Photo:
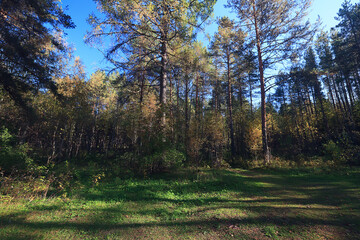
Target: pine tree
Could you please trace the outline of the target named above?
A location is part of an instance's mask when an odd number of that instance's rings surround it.
[[[234,131],[233,108],[233,86],[235,82],[236,77],[234,71],[234,66],[236,63],[235,61],[240,59],[236,57],[240,54],[244,40],[245,34],[241,32],[241,30],[235,26],[235,22],[231,20],[227,17],[223,17],[218,20],[219,27],[217,33],[215,33],[213,41],[211,43],[212,55],[217,58],[219,58],[221,62],[221,66],[224,70],[223,73],[225,77],[226,81],[227,91],[227,118],[229,129],[230,143],[230,147],[233,157],[236,153]]]
[[[107,50],[106,57],[118,67],[127,68],[127,54],[143,49],[143,55],[148,55],[151,62],[156,62],[159,68],[159,95],[160,103],[163,112],[162,121],[163,126],[165,126],[165,109],[167,102],[167,90],[168,76],[170,68],[169,63],[169,56],[177,45],[178,39],[188,42],[193,38],[194,28],[201,26],[199,22],[203,22],[208,18],[214,4],[214,0],[192,1],[169,0],[171,1],[143,0],[139,1],[125,0],[121,1],[117,0],[94,0],[98,5],[101,12],[105,15],[104,19],[99,18],[94,15],[90,16],[89,21],[93,28],[92,32],[87,35],[87,41],[92,42],[107,36],[111,36],[115,42],[114,46]],[[140,60],[144,57],[140,54]],[[125,57],[125,61],[119,60]]]
[[[292,49],[299,49],[306,39],[313,35],[314,29],[311,29],[309,22],[303,24],[303,20],[306,16],[311,0],[228,0],[228,7],[232,8],[238,15],[240,23],[244,23],[248,27],[249,36],[256,44],[258,63],[258,67],[260,75],[261,99],[262,132],[263,150],[265,161],[268,164],[270,160],[270,150],[268,144],[268,136],[266,122],[266,103],[265,76],[264,74],[267,67],[270,67],[277,63],[292,57]]]
[[[11,97],[18,104],[25,108],[27,105],[23,95],[24,92],[33,91],[46,88],[56,91],[56,86],[51,77],[57,67],[58,57],[54,48],[60,50],[65,50],[59,40],[52,34],[52,30],[59,31],[61,27],[70,28],[74,27],[70,17],[64,13],[56,0],[43,0],[39,1],[27,0],[1,0],[0,6],[0,85]]]

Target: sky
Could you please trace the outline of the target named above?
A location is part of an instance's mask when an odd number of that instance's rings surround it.
[[[62,0],[62,5],[66,13],[70,15],[76,26],[76,29],[69,29],[65,30],[67,41],[75,50],[74,55],[79,57],[85,66],[87,74],[89,75],[99,69],[107,69],[110,65],[104,58],[102,53],[94,47],[85,44],[84,37],[91,28],[87,21],[86,21],[90,13],[98,14],[94,0]],[[313,0],[313,3],[310,9],[309,16],[310,21],[314,23],[319,15],[323,24],[322,26],[325,31],[329,31],[331,27],[335,27],[338,22],[334,19],[344,0]],[[223,16],[236,17],[229,9],[224,8],[224,4],[226,4],[226,0],[218,0],[214,8],[214,18]],[[211,35],[217,30],[216,24],[212,24],[206,27],[205,32]],[[356,3],[356,0],[352,0],[351,3]],[[202,38],[200,33],[199,38]]]

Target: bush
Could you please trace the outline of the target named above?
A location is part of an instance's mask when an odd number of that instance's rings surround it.
[[[186,159],[185,154],[175,149],[167,149],[169,150],[165,150],[162,156],[162,167],[169,170],[172,169],[176,169],[182,166],[183,162],[185,162]]]
[[[21,144],[17,145],[14,137],[10,133],[7,128],[2,128],[0,131],[0,158],[1,160],[0,165],[0,169],[4,171],[7,175],[8,174],[15,170],[18,171],[25,171],[30,170],[34,171],[36,167],[33,160],[27,155],[30,150],[27,144]]]
[[[343,162],[344,159],[343,158],[341,149],[339,145],[332,140],[329,140],[327,143],[323,144],[325,159],[329,161],[331,160],[337,162]]]
[[[171,149],[166,149],[162,151],[157,152],[151,155],[142,157],[140,160],[140,167],[139,169],[141,174],[146,175],[149,173],[153,173],[170,170],[173,170],[177,168],[181,167],[186,158],[184,154],[176,149],[170,148]]]
[[[13,174],[6,176],[0,176],[0,195],[4,195],[11,199],[19,199],[19,198],[31,200],[38,198],[43,198],[47,197],[50,186],[55,178],[51,177],[31,175],[25,174],[21,174],[15,173],[17,174]]]

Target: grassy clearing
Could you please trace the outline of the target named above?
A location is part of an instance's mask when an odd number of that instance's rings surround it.
[[[148,179],[115,180],[111,182],[103,182],[95,186],[79,188],[66,198],[54,198],[43,200],[11,200],[2,195],[0,206],[0,239],[360,239],[360,171],[356,170],[348,173],[317,173],[309,171],[298,171],[236,170],[203,170],[195,174],[191,170],[158,176]]]

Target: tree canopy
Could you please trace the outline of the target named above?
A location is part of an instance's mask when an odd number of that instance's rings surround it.
[[[0,70],[0,86],[20,105],[24,107],[25,105],[23,93],[46,88],[55,91],[57,87],[51,77],[56,69],[59,59],[59,55],[55,50],[64,50],[63,43],[55,34],[56,31],[60,31],[61,27],[70,28],[75,27],[69,15],[65,14],[56,0],[43,0],[39,1],[27,0],[2,0],[0,3],[0,57],[1,61]]]
[[[101,47],[101,41],[106,46],[102,51],[113,67],[110,71],[100,70],[90,75],[79,58],[75,58],[62,33],[62,29],[74,27],[69,16],[60,8],[57,1],[1,1],[0,22],[0,78],[0,123],[5,140],[11,135],[14,139],[0,142],[18,153],[16,160],[3,146],[0,151],[7,163],[0,166],[8,173],[14,168],[31,169],[29,163],[51,169],[72,164],[82,167],[90,163],[118,174],[125,172],[143,176],[180,167],[251,167],[261,163],[267,165],[286,160],[290,164],[304,164],[316,158],[325,164],[352,165],[359,164],[360,121],[359,108],[360,85],[358,43],[359,32],[358,5],[345,1],[338,13],[338,24],[329,32],[317,32],[317,23],[313,25],[306,21],[306,13],[310,5],[309,0],[229,0],[227,6],[237,14],[234,20],[226,16],[216,19],[217,29],[209,39],[208,47],[195,36],[206,24],[213,10],[214,1],[146,0],[136,1],[96,0],[99,12],[89,15],[90,28],[85,42]],[[26,103],[37,113],[38,118],[31,123],[20,106]]]

